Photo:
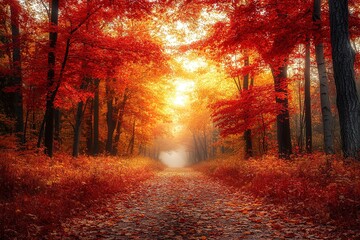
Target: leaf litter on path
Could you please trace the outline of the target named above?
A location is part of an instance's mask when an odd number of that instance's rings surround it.
[[[317,225],[307,218],[299,216],[290,216],[284,208],[270,204],[266,204],[240,191],[235,190],[221,184],[192,169],[166,169],[155,177],[144,182],[136,192],[132,192],[125,196],[118,195],[108,201],[102,209],[94,210],[82,218],[73,218],[62,224],[62,228],[47,236],[48,239],[222,239],[360,239],[360,234],[355,232],[353,236],[343,236],[335,230],[333,226]]]

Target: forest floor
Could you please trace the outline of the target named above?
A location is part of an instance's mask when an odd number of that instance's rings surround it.
[[[342,233],[335,226],[315,224],[309,217],[298,216],[287,213],[286,208],[266,203],[245,193],[222,184],[192,169],[187,168],[183,169],[167,169],[158,173],[155,177],[145,181],[136,190],[124,195],[118,195],[110,199],[96,209],[89,209],[86,214],[68,220],[61,224],[61,228],[48,235],[47,239],[360,239],[360,233]]]

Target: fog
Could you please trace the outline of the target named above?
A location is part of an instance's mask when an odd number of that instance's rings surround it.
[[[189,162],[189,155],[185,147],[179,147],[179,148],[172,150],[165,151],[161,151],[159,155],[159,159],[167,166],[171,168],[181,168],[187,166]]]

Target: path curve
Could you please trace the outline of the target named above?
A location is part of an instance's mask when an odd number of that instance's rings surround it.
[[[273,205],[265,204],[239,191],[235,191],[191,169],[166,169],[153,178],[144,182],[137,191],[129,194],[125,199],[119,195],[108,201],[102,212],[90,213],[83,218],[73,218],[62,224],[62,229],[51,234],[50,239],[182,239],[310,239],[342,239],[335,235],[335,228],[330,226],[323,226],[314,224],[307,218],[301,216],[297,217],[287,215],[285,210]]]

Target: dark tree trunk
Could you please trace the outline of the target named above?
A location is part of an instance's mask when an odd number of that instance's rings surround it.
[[[116,155],[118,151],[118,145],[120,138],[121,133],[121,129],[125,112],[126,103],[128,99],[129,95],[128,96],[128,91],[129,90],[125,89],[122,102],[120,103],[118,112],[118,116],[116,120],[116,132],[114,140],[113,155]]]
[[[312,151],[312,129],[311,108],[311,104],[310,83],[310,40],[308,39],[306,44],[305,63],[305,72],[304,76],[305,82],[305,105],[304,103],[305,111],[305,119],[306,145],[306,149],[307,153],[311,153]]]
[[[78,157],[79,153],[80,140],[81,134],[81,125],[83,117],[84,109],[84,104],[82,101],[78,103],[76,116],[74,130],[73,150],[73,157]],[[81,91],[82,90],[86,88],[86,84],[83,82],[80,87]],[[86,106],[85,107],[86,109]]]
[[[245,158],[247,159],[253,156],[252,143],[252,134],[251,129],[247,129],[244,133],[245,145]],[[249,88],[249,74],[244,75],[243,88],[246,92]],[[249,65],[249,58],[247,55],[244,62],[245,67]]]
[[[106,152],[111,154],[113,151],[113,135],[115,127],[115,122],[113,119],[113,105],[112,98],[108,100],[107,101],[107,112],[106,117],[108,130],[107,133]]]
[[[60,146],[62,142],[61,139],[61,113],[60,109],[56,108],[54,112],[54,139],[57,143]]]
[[[262,133],[261,146],[264,154],[266,154],[268,149],[267,148],[267,142],[266,137],[267,133],[266,132],[266,128],[265,123],[264,116],[261,112],[261,119],[262,129]]]
[[[99,79],[95,79],[95,86],[94,105],[94,130],[93,128],[94,134],[94,143],[93,154],[96,155],[99,153],[99,83],[100,83]]]
[[[329,0],[332,53],[334,75],[337,92],[337,106],[339,114],[340,125],[342,144],[342,149],[345,157],[359,158],[360,142],[360,104],[357,93],[355,82],[354,64],[355,58],[355,52],[352,47],[350,42],[348,21],[349,17],[348,0]]]
[[[49,35],[50,48],[48,55],[48,87],[49,89],[47,94],[46,105],[46,110],[45,117],[46,115],[45,128],[45,153],[52,158],[53,154],[53,150],[54,128],[54,100],[53,93],[54,89],[53,89],[55,81],[55,51],[57,39],[57,35],[58,17],[58,12],[59,0],[52,0],[51,5],[51,29]]]
[[[134,118],[132,129],[132,133],[131,138],[129,142],[128,148],[127,149],[127,153],[131,155],[133,155],[134,150],[135,138],[135,130],[136,122]],[[155,159],[157,154],[156,153],[157,152],[155,149],[155,156],[154,155]]]
[[[79,102],[78,104],[76,116],[76,120],[74,128],[74,132],[73,149],[73,157],[78,157],[79,153],[79,146],[81,131],[81,127],[83,108],[84,103],[83,102]]]
[[[13,51],[12,58],[13,84],[16,88],[16,92],[14,94],[14,100],[13,104],[14,110],[14,115],[16,120],[15,125],[15,131],[20,143],[25,143],[24,133],[23,112],[22,84],[22,80],[21,57],[20,37],[19,22],[19,11],[18,13],[20,7],[18,1],[13,1],[13,4],[10,5],[11,17],[11,25],[12,37]]]
[[[107,132],[106,152],[110,154],[112,154],[113,150],[113,136],[116,122],[115,122],[113,114],[114,110],[113,101],[114,99],[112,95],[110,87],[109,82],[107,82],[106,90],[107,104],[107,111],[106,118],[108,131]],[[110,80],[111,79],[107,80],[110,81]]]
[[[88,107],[88,114],[86,118],[86,127],[87,131],[86,138],[86,145],[87,153],[88,155],[92,155],[94,154],[94,150],[93,141],[94,143],[93,134],[93,112],[94,98],[90,103]]]
[[[23,135],[24,143],[26,142],[27,136],[28,123],[29,121],[30,111],[28,108],[26,111],[25,117],[24,128]]]
[[[328,79],[326,69],[324,54],[322,39],[314,39],[315,43],[315,50],[318,72],[320,83],[320,94],[322,117],[323,128],[324,146],[324,150],[326,154],[334,154],[333,134],[332,129],[333,122],[333,118],[331,110],[331,104],[329,98],[329,94]],[[321,32],[322,27],[321,18],[321,0],[314,0],[313,20],[317,32]]]
[[[277,115],[277,137],[279,157],[282,158],[289,159],[292,152],[291,138],[290,127],[289,110],[288,103],[288,96],[287,73],[287,66],[286,64],[276,69],[272,69],[274,80],[275,89],[276,95],[276,103],[279,105],[280,109],[279,113]]]
[[[246,152],[245,153],[245,158],[247,159],[253,156],[252,147],[252,136],[251,129],[247,129],[244,133],[245,145]]]
[[[299,80],[298,87],[298,96],[299,102],[298,100],[299,108],[299,121],[298,119],[299,125],[299,132],[297,136],[297,144],[300,152],[304,151],[303,150],[304,143],[303,139],[304,141],[303,135],[304,137],[303,131],[304,133],[304,113],[305,111],[303,107],[302,94],[302,90],[301,92],[302,86],[302,85],[300,81]]]

